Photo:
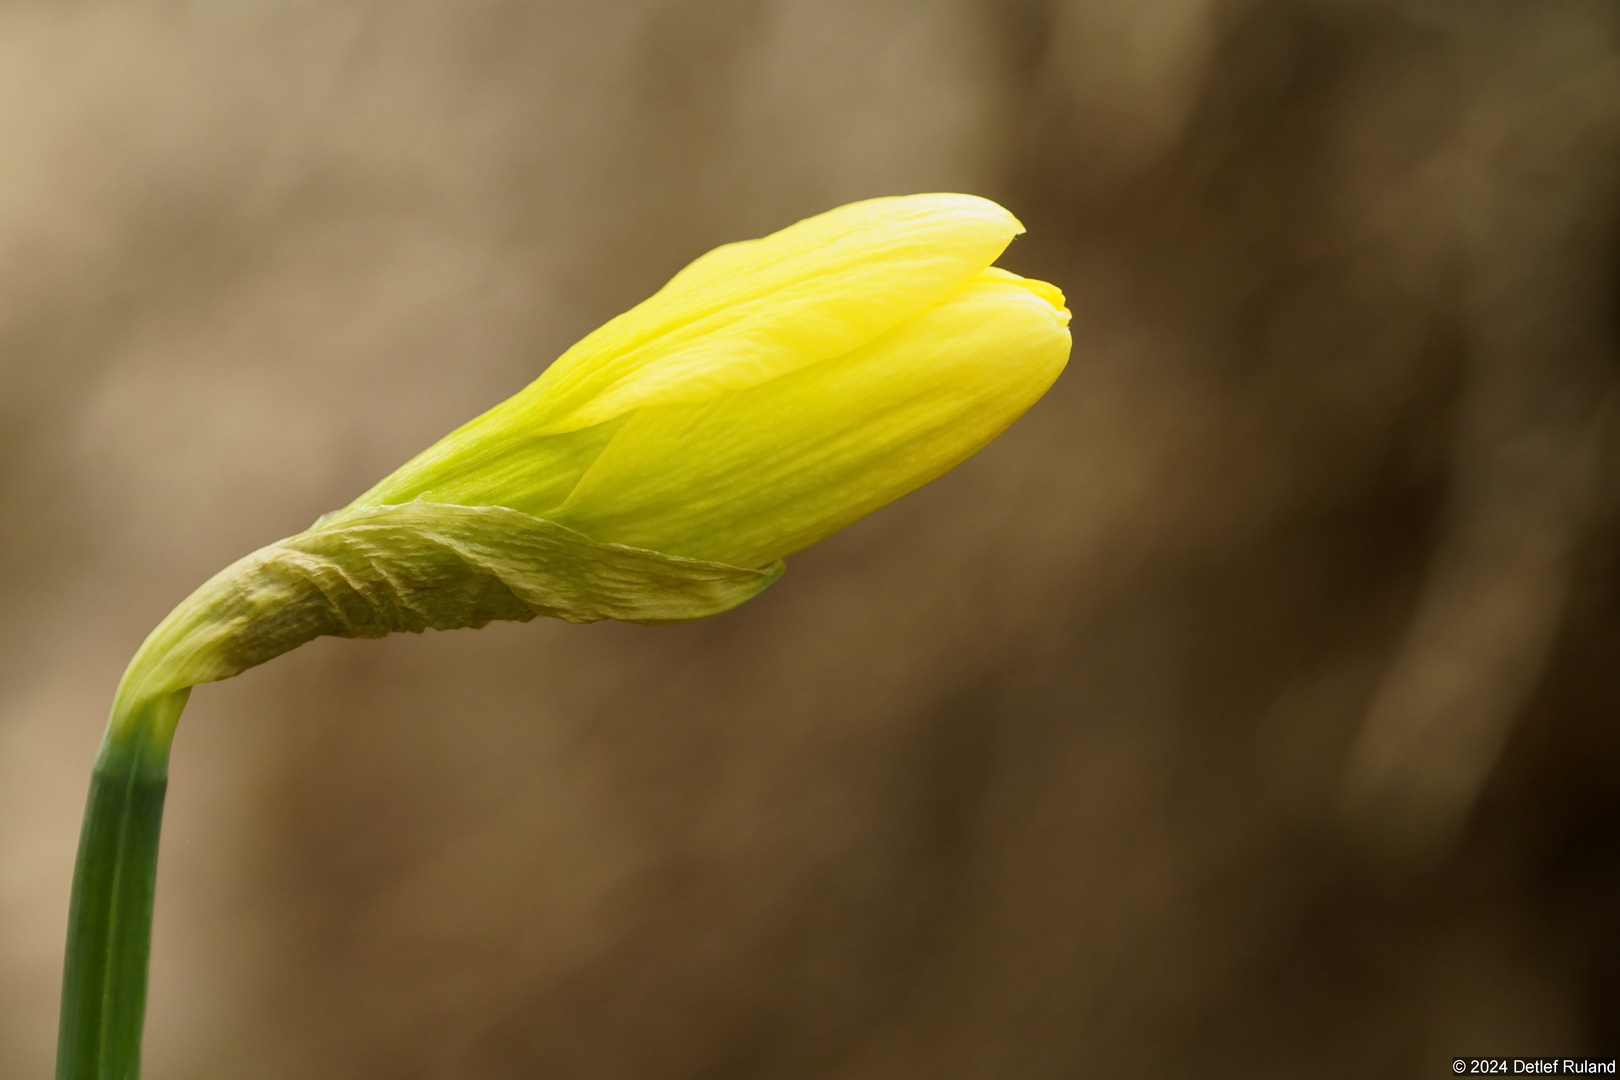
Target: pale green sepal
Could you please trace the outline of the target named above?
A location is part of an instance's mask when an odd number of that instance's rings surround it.
[[[526,621],[542,614],[577,623],[606,619],[655,624],[697,619],[723,612],[754,596],[782,574],[780,561],[757,571],[596,541],[561,525],[503,507],[418,502],[361,509],[326,527],[317,527],[258,550],[219,573],[183,602],[150,636],[131,665],[118,694],[139,698],[230,677],[320,636],[380,637],[393,632],[479,627],[496,620]]]

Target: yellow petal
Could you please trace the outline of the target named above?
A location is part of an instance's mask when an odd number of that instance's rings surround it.
[[[462,426],[396,470],[345,508],[321,518],[322,523],[331,524],[365,508],[423,500],[428,502],[502,506],[532,514],[543,514],[566,498],[590,463],[608,443],[625,418],[586,429],[553,435],[540,435],[514,426],[490,423],[490,416],[504,405]]]
[[[726,245],[696,260],[651,298],[592,333],[565,353],[539,380],[510,403],[538,432],[564,432],[603,422],[637,407],[702,401],[723,392],[744,389],[854,349],[937,304],[991,264],[1023,228],[1009,212],[992,201],[958,193],[878,198],[847,205],[805,220],[762,239]]]
[[[801,549],[940,475],[985,445],[1038,399],[1062,370],[1069,352],[1068,315],[1055,288],[997,270],[985,272],[933,309],[844,357],[710,401],[643,409],[621,428],[563,504],[547,516],[596,539],[742,566],[760,566]]]

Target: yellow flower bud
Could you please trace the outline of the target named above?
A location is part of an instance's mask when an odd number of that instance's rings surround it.
[[[983,446],[1037,400],[1063,368],[1069,352],[1068,313],[1057,289],[989,266],[1023,227],[1003,207],[974,195],[939,194],[875,199],[840,207],[761,239],[723,246],[696,260],[654,296],[577,343],[531,386],[418,456],[328,522],[367,508],[413,501],[503,506],[562,524],[592,539],[742,567],[764,567],[935,478]]]
[[[607,618],[652,623],[697,619],[726,610],[755,595],[781,575],[781,559],[940,475],[986,444],[1038,399],[1066,364],[1070,343],[1059,290],[990,266],[1022,227],[1006,210],[981,197],[941,194],[877,199],[841,207],[758,240],[720,247],[692,263],[654,296],[581,340],[527,388],[429,448],[347,507],[235,563],[203,585],[154,630],[126,672],[115,713],[136,716],[139,704],[240,672],[319,635],[370,636],[551,616],[578,622]]]

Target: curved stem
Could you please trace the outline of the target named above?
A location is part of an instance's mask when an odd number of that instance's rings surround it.
[[[138,1080],[159,841],[172,733],[189,692],[181,691],[133,702],[120,698],[94,766],[78,852],[70,906],[57,1063],[57,1080]]]

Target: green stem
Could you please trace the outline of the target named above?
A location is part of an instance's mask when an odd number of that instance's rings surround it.
[[[72,887],[59,1035],[57,1080],[138,1080],[160,831],[166,789],[169,751],[175,724],[189,692],[183,691],[132,703],[120,699],[94,766]]]

